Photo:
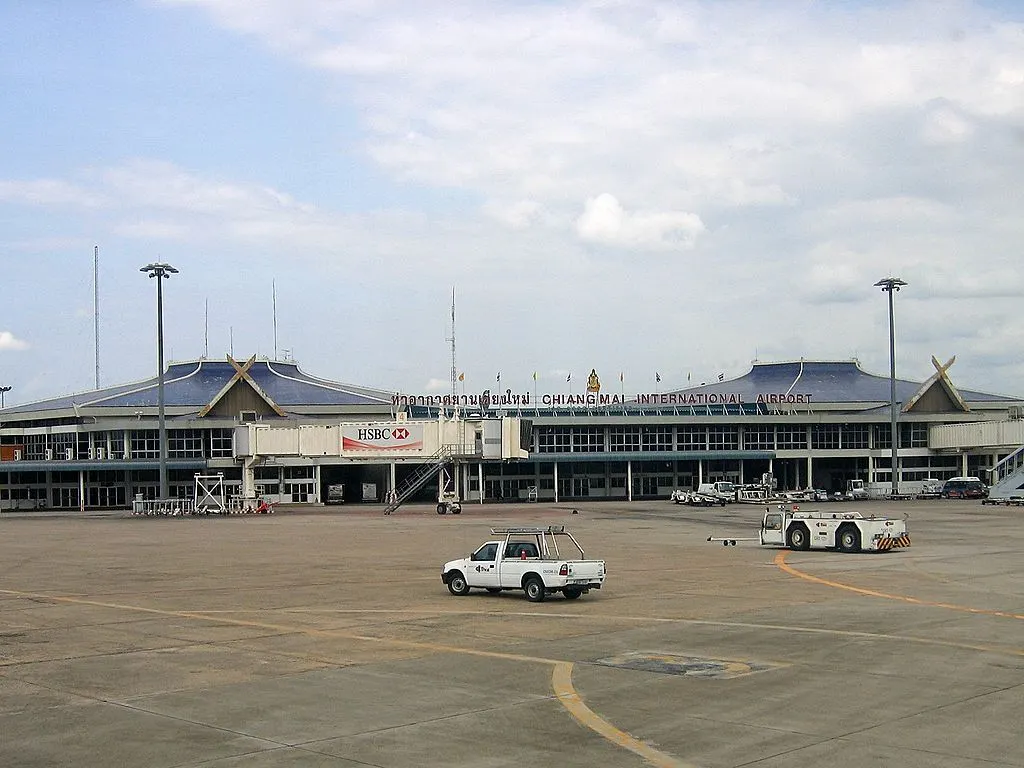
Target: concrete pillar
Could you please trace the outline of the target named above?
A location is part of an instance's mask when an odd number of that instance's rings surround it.
[[[627,459],[627,476],[626,480],[627,488],[627,500],[632,502],[633,498],[632,477],[632,461]]]
[[[961,476],[968,476],[968,454],[965,450],[961,457]]]
[[[483,466],[483,462],[479,462],[477,466],[478,474],[478,486],[479,504],[484,504],[484,485]]]
[[[814,487],[813,474],[813,458],[808,454],[806,463],[807,479],[807,483],[806,487],[812,488]]]
[[[248,456],[242,466],[242,495],[243,499],[251,499],[255,497],[255,474],[254,470],[256,458]]]
[[[559,489],[558,466],[557,461],[553,464],[554,494],[554,502],[558,504],[559,498]]]
[[[311,502],[319,504],[321,501],[321,466],[318,464],[314,464],[314,494]]]
[[[698,486],[704,482],[704,475],[703,471],[704,465],[704,460],[698,458]]]
[[[85,474],[84,470],[79,470],[79,512],[85,512]]]

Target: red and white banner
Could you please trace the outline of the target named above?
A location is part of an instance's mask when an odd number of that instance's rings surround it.
[[[374,452],[387,451],[421,451],[423,447],[423,425],[416,425],[398,424],[394,425],[368,426],[342,426],[342,453],[360,451]]]

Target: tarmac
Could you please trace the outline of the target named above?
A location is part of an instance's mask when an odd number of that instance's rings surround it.
[[[764,507],[693,508],[647,501],[467,506],[461,516],[438,516],[427,506],[404,507],[388,518],[377,505],[283,510],[274,515],[195,518],[138,518],[122,513],[0,514],[0,764],[6,768],[121,766],[465,768],[611,766],[992,768],[1024,765],[1024,511],[967,501],[921,501],[802,505],[907,517],[913,547],[881,554],[789,551],[743,542],[725,548],[707,536],[755,536]],[[491,525],[565,525],[609,569],[605,588],[570,602],[559,596],[532,604],[519,592],[451,596],[440,580],[440,565],[488,540]]]

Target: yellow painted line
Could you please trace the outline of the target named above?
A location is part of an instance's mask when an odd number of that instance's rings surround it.
[[[1024,620],[1024,614],[1017,614],[1008,612],[934,601],[930,601],[904,595],[897,595],[879,591],[867,589],[829,580],[800,571],[787,563],[786,558],[789,553],[781,550],[774,558],[774,562],[780,569],[789,574],[815,583],[864,595],[869,596],[900,601],[912,604],[969,613]]]
[[[317,637],[335,637],[438,652],[444,652],[523,662],[539,663],[553,666],[552,684],[556,698],[570,713],[580,723],[616,745],[641,756],[657,768],[691,768],[622,731],[597,715],[584,704],[573,687],[571,679],[572,662],[506,653],[479,650],[440,644],[375,637],[333,630],[322,630],[304,627],[294,627],[266,622],[227,618],[221,614],[209,617],[200,612],[177,611],[90,600],[84,598],[56,596],[0,589],[0,593],[19,597],[137,612],[169,617],[192,619],[209,622],[307,635]]]
[[[569,662],[558,662],[552,671],[552,686],[559,701],[580,724],[598,733],[608,741],[639,756],[655,768],[692,768],[689,764],[683,763],[667,753],[662,752],[605,721],[587,707],[575,690],[572,681],[573,664]]]

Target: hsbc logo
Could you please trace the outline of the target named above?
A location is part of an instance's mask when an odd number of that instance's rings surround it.
[[[354,452],[423,452],[423,426],[384,422],[377,426],[368,425],[364,426],[342,426],[341,447],[343,453]]]
[[[395,428],[360,428],[358,431],[358,440],[404,440],[408,438],[410,434],[408,429],[403,427]]]

